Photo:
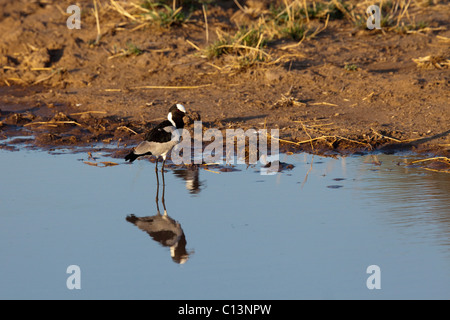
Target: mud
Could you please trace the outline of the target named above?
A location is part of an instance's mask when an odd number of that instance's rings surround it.
[[[344,153],[409,150],[448,157],[450,149],[450,119],[449,94],[450,75],[448,67],[421,68],[413,59],[429,56],[442,56],[450,59],[448,20],[450,9],[447,1],[434,1],[432,5],[412,8],[409,12],[411,19],[427,22],[428,29],[413,33],[359,29],[346,19],[332,19],[320,34],[301,42],[284,39],[269,42],[265,50],[271,55],[273,63],[260,63],[247,68],[229,69],[229,56],[208,59],[198,50],[207,47],[202,8],[193,6],[187,22],[166,28],[151,25],[138,28],[136,23],[112,9],[110,1],[98,1],[101,36],[99,45],[93,45],[97,31],[92,1],[77,1],[83,10],[81,29],[67,29],[66,22],[68,15],[65,11],[72,1],[22,1],[4,0],[0,7],[0,139],[22,136],[34,136],[33,140],[0,140],[0,147],[11,149],[15,143],[44,148],[84,146],[100,143],[116,147],[115,156],[120,157],[142,138],[147,130],[166,117],[168,107],[175,102],[184,104],[189,111],[188,128],[192,128],[192,121],[202,119],[205,129],[256,128],[279,129],[283,151],[304,151],[318,153]],[[217,1],[208,7],[209,44],[217,38],[216,30],[237,31],[236,15],[240,10],[233,1]],[[116,55],[131,43],[140,49],[140,54]],[[313,22],[323,28],[324,20]],[[240,1],[251,8],[252,1]]]

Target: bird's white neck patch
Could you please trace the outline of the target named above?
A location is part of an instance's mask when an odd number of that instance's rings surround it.
[[[180,104],[176,104],[178,110],[179,110],[184,113],[186,113],[185,107],[184,106]]]
[[[176,123],[173,121],[172,116],[172,112],[169,112],[168,116],[168,120],[171,122],[174,127],[176,127]]]

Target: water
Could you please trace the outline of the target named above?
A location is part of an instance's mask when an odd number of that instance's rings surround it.
[[[1,175],[0,196],[0,299],[450,299],[450,180],[448,174],[407,167],[404,156],[360,156],[332,159],[304,154],[281,156],[281,160],[295,165],[294,169],[270,176],[259,175],[259,168],[237,166],[240,171],[221,172],[213,168],[198,171],[170,170],[165,174],[165,203],[170,220],[157,215],[156,193],[157,189],[153,162],[140,161],[127,165],[120,160],[101,157],[96,161],[116,161],[120,165],[101,168],[87,165],[87,153],[53,155],[43,152],[25,150],[14,152],[0,150]],[[147,233],[134,224],[132,215],[147,221],[139,226],[143,228],[160,223],[180,224],[174,232]],[[366,283],[371,274],[366,271],[370,265],[379,265],[381,289],[369,290]],[[67,280],[71,275],[66,269],[72,265],[79,266],[81,289],[68,290]],[[163,213],[162,185],[159,190],[159,210]],[[178,241],[177,250],[169,248]]]

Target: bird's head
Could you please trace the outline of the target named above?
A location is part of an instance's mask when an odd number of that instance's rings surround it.
[[[183,119],[186,113],[186,110],[184,106],[180,104],[175,104],[170,107],[168,115],[168,120],[172,122],[178,128],[182,128],[184,127],[184,123]]]

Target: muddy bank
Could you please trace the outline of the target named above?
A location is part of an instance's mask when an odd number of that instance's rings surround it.
[[[208,37],[207,40],[203,8],[194,6],[183,9],[190,18],[169,27],[151,24],[140,24],[133,8],[119,1],[132,18],[118,12],[112,1],[98,1],[98,14],[101,31],[99,39],[93,1],[78,1],[83,10],[81,29],[69,30],[65,23],[69,15],[64,12],[70,1],[21,2],[9,0],[1,3],[0,32],[4,35],[0,40],[0,139],[31,135],[35,137],[29,144],[46,148],[87,145],[99,142],[127,149],[143,138],[144,132],[166,117],[168,107],[175,102],[183,103],[192,114],[190,121],[200,118],[206,128],[279,129],[282,150],[324,153],[350,153],[380,150],[387,152],[406,150],[448,156],[450,148],[449,69],[445,62],[450,56],[448,23],[449,4],[440,0],[423,7],[417,1],[407,10],[410,21],[423,21],[424,28],[404,31],[385,28],[381,31],[358,28],[350,18],[310,19],[310,30],[321,30],[317,35],[299,41],[291,38],[276,38],[269,40],[262,49],[266,58],[250,66],[236,65],[231,54],[214,57],[206,57],[203,50],[216,41],[221,32],[235,33],[244,19],[255,19],[267,13],[268,7],[258,7],[251,1],[241,1],[249,11],[244,12],[232,1],[216,1],[207,7]],[[417,58],[430,57],[444,57],[435,64],[419,64]],[[0,142],[4,149],[12,143]]]
[[[32,108],[27,108],[23,106],[13,106],[1,112],[0,133],[0,148],[12,150],[25,146],[29,148],[52,150],[60,148],[89,151],[94,145],[96,150],[108,150],[113,157],[121,158],[127,154],[131,148],[144,139],[145,134],[160,122],[165,117],[158,118],[151,121],[143,120],[136,120],[118,116],[111,116],[105,111],[80,111],[64,105],[41,106],[37,105]],[[323,135],[317,134],[314,139],[309,132],[308,137],[305,141],[288,140],[281,129],[278,141],[281,152],[300,152],[304,151],[322,155],[335,155],[364,154],[376,151],[390,154],[395,152],[408,151],[425,154],[429,156],[449,156],[447,145],[436,144],[435,140],[445,140],[450,131],[446,131],[441,134],[421,137],[417,139],[401,140],[386,135],[385,131],[377,131],[373,130],[363,136],[355,136],[351,134],[341,135]],[[184,120],[191,137],[194,138],[194,121],[202,121],[203,126],[203,132],[212,128],[221,130],[224,140],[224,150],[227,134],[226,129],[250,129],[257,128],[237,118],[238,123],[216,121],[212,122],[203,121],[199,113],[189,111]],[[321,119],[313,119],[312,125],[301,122],[304,131],[313,130],[317,127],[326,126]],[[270,151],[271,138],[267,136],[268,147]],[[262,123],[260,128],[264,128],[267,123]],[[204,142],[204,147],[208,144],[209,140]]]

